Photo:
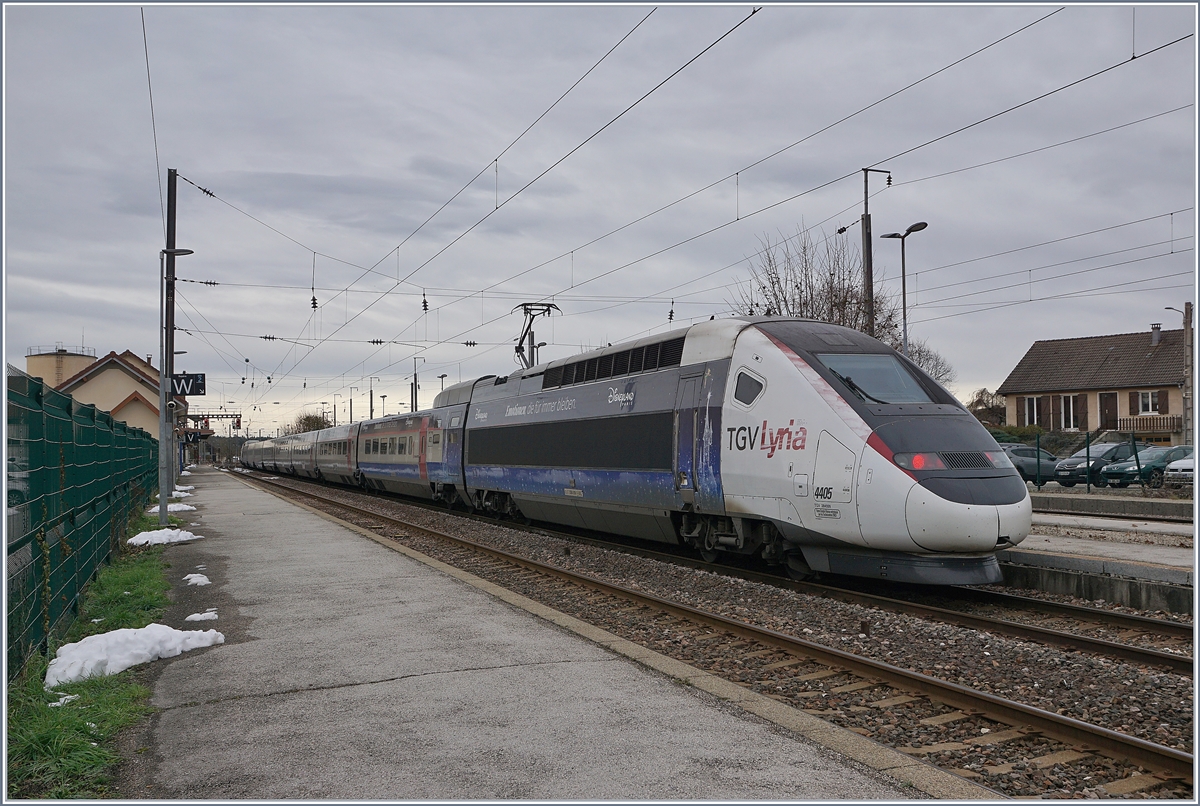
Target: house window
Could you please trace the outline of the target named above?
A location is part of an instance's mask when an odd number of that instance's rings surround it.
[[[1138,415],[1144,415],[1157,414],[1159,410],[1159,391],[1144,391],[1139,393],[1140,402]]]
[[[1074,400],[1072,396],[1066,395],[1061,396],[1061,421],[1060,425],[1062,430],[1078,431],[1079,427],[1079,416],[1073,404]]]
[[[1025,398],[1025,421],[1026,425],[1038,425],[1038,413],[1037,398],[1031,397]]]

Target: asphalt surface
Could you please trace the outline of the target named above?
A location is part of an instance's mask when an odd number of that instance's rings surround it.
[[[174,602],[163,622],[182,629],[197,628],[184,617],[216,606],[219,619],[198,624],[224,632],[227,643],[149,665],[144,675],[158,713],[125,737],[118,790],[124,798],[189,799],[529,799],[768,800],[889,799],[921,797],[921,793],[706,693],[645,667],[295,505],[243,484],[229,474],[206,468],[193,471],[193,531],[206,539],[166,548]],[[200,570],[213,581],[209,587],[186,586],[181,577]]]

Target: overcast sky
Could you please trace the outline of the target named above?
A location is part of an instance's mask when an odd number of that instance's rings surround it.
[[[870,176],[876,274],[899,292],[900,244],[877,236],[927,221],[907,242],[910,334],[942,353],[957,370],[956,394],[999,385],[1034,340],[1181,327],[1176,309],[1195,297],[1196,6],[767,6],[746,21],[752,6],[430,7],[145,6],[125,6],[5,5],[5,349],[7,361],[23,368],[27,347],[56,344],[158,355],[158,280],[167,168],[180,172],[178,199],[178,246],[196,251],[177,262],[179,283],[177,370],[207,373],[209,395],[193,408],[240,408],[251,433],[268,433],[324,401],[364,417],[371,386],[392,413],[405,404],[416,355],[427,407],[440,382],[513,371],[520,302],[552,299],[563,312],[535,326],[545,360],[731,313],[732,283],[747,276],[761,239],[811,227],[816,237],[860,238],[864,166],[891,170]],[[157,147],[147,82],[148,51]]]

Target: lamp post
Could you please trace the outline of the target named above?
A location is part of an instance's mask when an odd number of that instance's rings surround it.
[[[160,250],[160,293],[161,313],[159,393],[159,524],[162,529],[168,526],[168,502],[174,487],[175,421],[171,377],[173,370],[174,341],[175,257],[183,255],[194,254],[192,250],[175,248],[174,209],[175,171],[171,169],[168,178],[170,208],[168,219],[167,248]]]
[[[374,419],[373,408],[374,399],[373,390],[373,381],[381,378],[373,376],[369,377],[369,385],[370,393],[369,397],[370,401],[369,408],[369,419]]]
[[[440,389],[444,392],[444,379],[449,376],[445,373],[438,376],[441,383]]]
[[[905,240],[910,234],[923,230],[928,226],[927,222],[916,222],[908,227],[904,233],[890,233],[880,236],[884,238],[896,238],[901,240],[902,272],[902,307],[903,351],[905,358],[909,356],[908,345],[906,304],[906,279],[905,256]]]
[[[387,394],[381,394],[381,416],[386,416],[386,402]]]

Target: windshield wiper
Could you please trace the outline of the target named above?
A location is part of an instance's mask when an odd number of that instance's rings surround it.
[[[862,400],[870,400],[880,404],[888,405],[888,402],[879,399],[869,394],[855,383],[851,377],[843,376],[835,370],[829,369],[835,376]]]

